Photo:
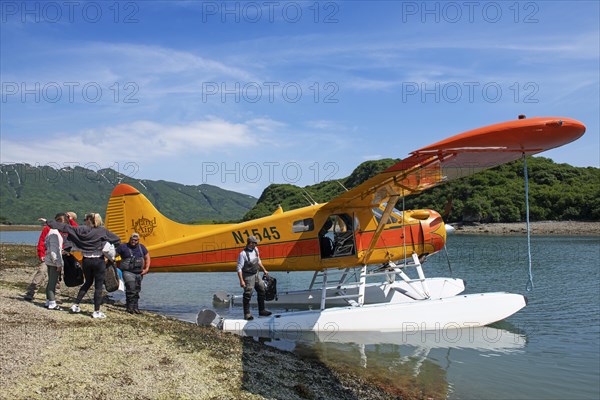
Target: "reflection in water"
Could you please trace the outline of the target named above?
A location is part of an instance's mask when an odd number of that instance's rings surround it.
[[[463,329],[449,329],[433,331],[393,332],[339,332],[315,333],[281,332],[264,341],[268,344],[286,350],[292,350],[301,356],[318,360],[331,368],[343,371],[351,370],[384,387],[394,394],[408,396],[427,396],[435,398],[446,398],[450,389],[447,380],[447,374],[452,362],[451,352],[456,349],[461,351],[470,350],[474,356],[495,355],[523,351],[527,341],[526,335],[508,323],[504,322],[493,326]]]
[[[416,347],[428,349],[439,348],[452,348],[473,349],[481,351],[507,352],[522,349],[526,343],[526,338],[524,334],[518,331],[506,321],[500,329],[496,326],[474,327],[459,329],[443,329],[428,331],[376,332],[291,332],[279,331],[270,338],[306,342],[314,342],[369,345],[376,344],[387,344]]]
[[[367,345],[363,344],[354,344],[350,345],[332,342],[321,342],[313,344],[298,342],[295,351],[302,356],[316,359],[330,368],[345,372],[350,371],[355,372],[366,380],[382,387],[394,395],[410,398],[419,397],[446,398],[448,389],[446,370],[426,357],[422,352],[427,353],[427,350],[417,348],[409,349],[398,345],[382,344]]]

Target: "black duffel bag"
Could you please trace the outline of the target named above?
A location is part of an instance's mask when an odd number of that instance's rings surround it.
[[[277,290],[276,286],[277,282],[276,278],[272,277],[269,275],[263,275],[263,280],[265,287],[265,300],[267,301],[271,301],[277,299]]]
[[[82,268],[79,262],[73,255],[69,254],[63,254],[63,260],[64,264],[63,271],[63,277],[65,285],[69,287],[81,286],[84,282],[84,276]]]
[[[107,292],[113,292],[119,289],[120,279],[119,274],[115,265],[113,261],[108,260],[106,267],[104,285]]]

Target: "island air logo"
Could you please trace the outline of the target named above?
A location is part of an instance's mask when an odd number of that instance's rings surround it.
[[[152,220],[145,218],[142,214],[142,217],[136,221],[132,219],[132,227],[134,231],[140,234],[144,238],[152,234],[153,231],[156,226],[156,217]]]

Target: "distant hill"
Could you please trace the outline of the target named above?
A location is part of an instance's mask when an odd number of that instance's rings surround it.
[[[0,168],[0,223],[21,224],[34,224],[39,216],[50,217],[60,211],[74,211],[82,217],[87,212],[95,211],[104,215],[111,190],[119,183],[127,183],[139,190],[166,216],[181,223],[190,223],[238,220],[256,204],[256,198],[210,185],[184,185],[166,181],[136,180],[109,169],[94,171],[80,167],[55,169],[50,166],[33,166],[26,164],[2,164]]]
[[[316,202],[321,203],[329,201],[345,190],[356,186],[392,165],[399,160],[389,159],[385,159],[365,162],[359,165],[352,173],[349,177],[337,180],[323,182],[301,188],[297,186],[289,184],[271,184],[264,190],[253,209],[244,216],[244,220],[248,220],[261,217],[272,214],[280,204],[285,211],[287,211],[310,205],[307,194]]]
[[[446,220],[450,222],[515,222],[524,221],[525,215],[523,161],[516,161],[454,181],[406,198],[405,209],[430,208],[442,213],[450,202],[450,212]],[[553,220],[583,220],[596,221],[600,220],[600,169],[592,167],[574,167],[567,164],[558,164],[547,158],[541,157],[528,157],[529,190],[530,194],[530,216],[532,221]],[[280,203],[285,211],[308,205],[307,193],[319,203],[328,201],[344,191],[342,185],[349,189],[361,183],[400,160],[386,159],[376,161],[368,161],[358,166],[349,177],[335,181],[329,181],[301,188],[291,185],[271,185],[265,189],[254,208],[244,216],[245,220],[270,215]],[[396,208],[403,207],[400,202]]]
[[[309,205],[308,196],[320,203],[328,201],[345,190],[354,187],[399,161],[392,158],[361,163],[348,177],[334,181],[327,181],[302,188],[288,184],[272,184],[265,189],[258,200],[251,196],[221,189],[210,185],[193,186],[164,181],[136,180],[109,169],[94,171],[80,167],[57,169],[48,166],[36,167],[26,164],[0,165],[0,223],[33,224],[39,216],[49,217],[60,211],[75,211],[80,215],[94,210],[104,214],[110,193],[118,182],[128,183],[147,196],[160,211],[171,219],[183,223],[217,222],[247,220],[269,215],[280,205],[287,211]],[[453,204],[446,220],[450,222],[519,222],[525,219],[523,161],[517,161],[454,181],[406,198],[405,209],[431,208],[442,213],[448,204]],[[600,169],[592,167],[574,167],[567,164],[558,164],[545,157],[528,157],[530,192],[530,216],[533,221],[552,220],[577,220],[600,221]]]

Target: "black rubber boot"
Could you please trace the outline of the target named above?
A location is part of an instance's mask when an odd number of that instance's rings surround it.
[[[142,313],[139,309],[138,304],[138,300],[136,299],[133,304],[133,312],[136,314],[142,314]]]
[[[259,315],[262,316],[270,316],[272,313],[269,311],[265,309],[265,300],[264,296],[258,296]]]
[[[245,299],[243,299],[243,303],[244,319],[247,320],[253,320],[253,317],[251,313],[250,312],[250,301]]]

